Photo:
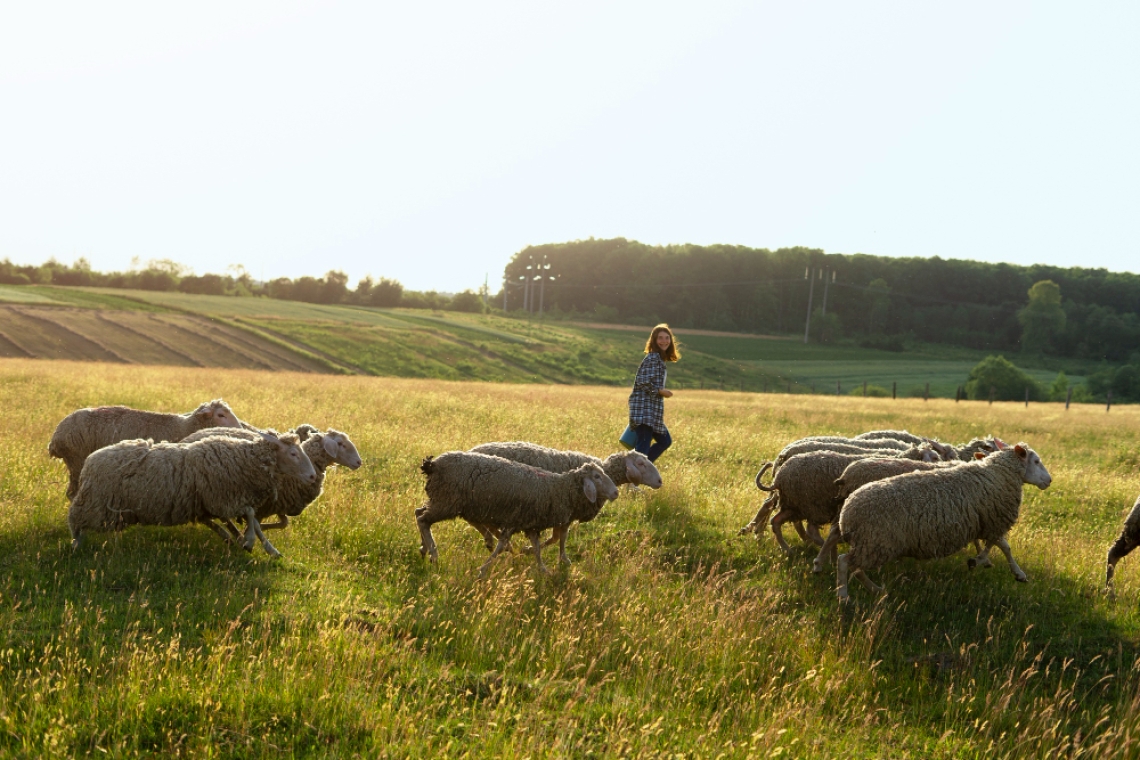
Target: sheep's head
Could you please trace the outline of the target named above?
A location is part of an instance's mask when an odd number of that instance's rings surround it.
[[[242,426],[240,422],[227,404],[220,398],[201,405],[191,414],[199,424],[201,428],[214,427],[223,427],[238,428]]]
[[[653,463],[642,453],[635,451],[623,453],[626,467],[626,475],[629,482],[636,485],[643,485],[656,489],[662,487],[662,479],[659,471]]]
[[[301,447],[298,436],[293,433],[287,433],[281,436],[276,435],[273,431],[261,432],[262,439],[273,445],[276,455],[278,468],[285,475],[294,477],[303,482],[309,484],[315,483],[317,479],[316,471],[313,465]]]
[[[600,497],[604,501],[614,501],[618,496],[618,488],[613,482],[597,464],[587,463],[576,470],[582,474],[582,484],[583,492],[589,502],[595,505]]]
[[[322,446],[327,455],[337,464],[345,466],[354,471],[362,465],[362,459],[353,443],[345,433],[330,428],[322,437]]]
[[[1041,490],[1048,488],[1051,483],[1051,476],[1043,464],[1039,456],[1023,442],[1011,447],[1025,467],[1023,478],[1024,482],[1037,486]]]

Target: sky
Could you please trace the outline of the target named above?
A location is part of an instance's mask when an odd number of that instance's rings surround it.
[[[499,289],[507,261],[528,245],[617,236],[650,244],[727,244],[770,249],[801,245],[836,253],[931,257],[1140,272],[1140,86],[1140,3],[1130,2],[641,2],[578,0],[574,2],[326,2],[64,3],[48,0],[0,7],[0,257],[22,264],[85,259],[98,271],[123,271],[165,258],[203,275],[241,265],[258,280],[344,272],[352,283],[365,276],[394,278],[411,290]]]

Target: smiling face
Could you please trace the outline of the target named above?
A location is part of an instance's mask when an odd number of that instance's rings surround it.
[[[661,330],[656,334],[655,343],[659,351],[663,353],[668,350],[672,342],[669,332],[665,330]]]

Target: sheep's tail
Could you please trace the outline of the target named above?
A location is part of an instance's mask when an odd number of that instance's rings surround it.
[[[754,478],[754,482],[757,488],[766,491],[772,491],[776,489],[762,484],[761,479],[765,472],[773,466],[775,462],[767,462],[762,467]]]
[[[420,467],[421,472],[426,475],[432,474],[434,467],[433,457],[429,455],[422,460]]]

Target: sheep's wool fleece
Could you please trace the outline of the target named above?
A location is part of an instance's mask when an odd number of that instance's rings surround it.
[[[616,485],[622,485],[629,482],[626,460],[630,453],[618,453],[612,454],[604,460],[578,451],[554,449],[523,441],[485,443],[475,447],[470,451],[498,456],[553,472],[568,472],[587,463],[597,463]]]
[[[451,451],[440,455],[432,460],[425,487],[429,500],[425,514],[434,522],[455,517],[495,527],[508,527],[516,531],[538,530],[566,524],[578,519],[582,506],[593,507],[582,493],[583,469],[594,465],[585,465],[568,473],[555,473],[496,456],[472,452]]]
[[[817,451],[793,456],[783,463],[773,481],[772,487],[779,492],[779,509],[795,511],[797,517],[818,525],[831,524],[838,515],[841,504],[838,498],[838,488],[835,483],[849,465],[867,457],[868,453],[841,453],[826,451]]]
[[[278,465],[275,446],[269,442],[213,437],[193,443],[154,443],[148,440],[130,440],[100,449],[89,456],[82,470],[79,489],[70,508],[69,521],[73,534],[86,529],[110,530],[133,524],[176,525],[212,517],[232,519],[245,516],[247,508],[255,508],[276,498]]]
[[[1021,502],[1025,465],[1012,448],[951,468],[909,473],[866,484],[851,494],[844,504],[838,520],[841,534],[850,543],[849,560],[853,567],[871,571],[900,556],[923,559],[950,556],[977,538],[992,542],[1003,538],[1017,520]]]

